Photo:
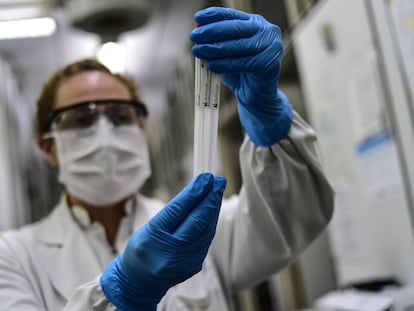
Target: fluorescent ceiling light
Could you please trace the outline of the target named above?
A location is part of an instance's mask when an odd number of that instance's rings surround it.
[[[121,73],[125,71],[126,67],[126,50],[125,46],[119,43],[111,42],[107,42],[101,46],[97,53],[98,60],[108,67],[111,71]]]
[[[0,20],[3,21],[26,19],[37,17],[48,16],[50,10],[46,9],[48,8],[33,5],[31,6],[18,6],[20,5],[12,6],[13,5],[7,6],[3,6],[1,0],[0,1]]]
[[[49,36],[55,32],[57,27],[56,22],[53,18],[49,17],[43,17],[39,18],[23,19],[18,20],[0,21],[0,40],[9,39],[14,39],[27,38]]]

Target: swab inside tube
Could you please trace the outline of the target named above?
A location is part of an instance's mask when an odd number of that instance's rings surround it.
[[[207,61],[195,57],[195,94],[194,127],[194,149],[193,172],[193,177],[203,172],[210,172],[214,173],[215,168],[217,144],[218,124],[218,119],[220,95],[220,79],[219,75],[212,72],[207,68]]]

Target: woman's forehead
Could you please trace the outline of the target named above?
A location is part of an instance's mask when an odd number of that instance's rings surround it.
[[[56,99],[56,104],[55,108],[61,108],[79,102],[100,99],[131,99],[131,95],[128,87],[115,77],[107,73],[99,71],[85,71],[77,74],[63,81],[57,90]]]

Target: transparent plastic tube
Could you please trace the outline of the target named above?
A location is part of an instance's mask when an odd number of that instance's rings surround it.
[[[216,161],[218,126],[218,118],[220,99],[220,79],[219,75],[212,72],[207,68],[207,62],[201,59],[195,58],[195,105],[194,114],[194,140],[193,175],[195,176],[203,172],[210,172],[214,173]]]

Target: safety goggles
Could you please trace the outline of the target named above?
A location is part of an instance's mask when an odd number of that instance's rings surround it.
[[[148,113],[146,106],[142,103],[138,101],[128,100],[96,100],[79,103],[52,111],[49,116],[47,125],[48,131],[44,136],[44,138],[50,138],[52,131],[58,131],[81,130],[93,127],[97,122],[101,115],[105,116],[115,127],[129,125],[140,125],[143,119],[147,117]]]

